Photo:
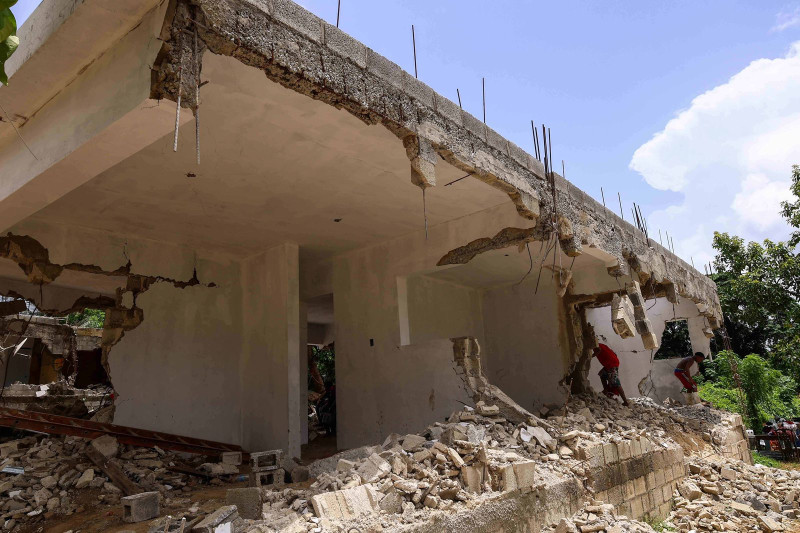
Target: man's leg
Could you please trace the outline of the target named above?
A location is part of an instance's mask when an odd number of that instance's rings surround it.
[[[694,391],[694,387],[693,383],[689,380],[684,372],[674,372],[676,377],[687,391],[692,392]]]

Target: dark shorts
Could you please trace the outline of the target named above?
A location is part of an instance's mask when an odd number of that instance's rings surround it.
[[[621,388],[621,383],[619,377],[619,371],[618,367],[603,367],[599,374],[600,377],[605,389],[618,395]]]

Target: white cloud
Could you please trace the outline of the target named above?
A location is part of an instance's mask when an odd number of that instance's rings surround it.
[[[751,240],[784,239],[790,231],[779,213],[780,202],[791,197],[789,192],[791,165],[800,163],[800,41],[793,43],[785,57],[756,60],[723,84],[698,96],[649,141],[636,150],[629,167],[640,173],[648,184],[658,189],[683,193],[683,202],[652,213],[648,222],[651,227],[666,229],[674,236],[676,252],[687,260],[692,256],[698,266],[714,257],[710,241],[715,230],[730,232]]]
[[[771,31],[779,32],[794,26],[800,26],[800,6],[794,6],[783,10],[776,15],[776,20],[775,24],[771,29]]]

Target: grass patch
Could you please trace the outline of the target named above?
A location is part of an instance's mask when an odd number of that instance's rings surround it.
[[[650,515],[645,515],[642,520],[651,527],[657,532],[670,532],[677,531],[675,527],[666,521]]]
[[[753,463],[758,464],[772,468],[782,468],[781,462],[777,460],[770,457],[765,456],[755,451],[751,451],[751,455],[752,453]]]

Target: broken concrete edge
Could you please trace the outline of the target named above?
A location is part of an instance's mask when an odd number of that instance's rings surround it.
[[[161,36],[164,42],[152,74],[151,98],[176,101],[180,86],[182,106],[193,109],[197,103],[195,87],[205,50],[236,59],[245,64],[263,70],[268,78],[292,90],[351,113],[368,125],[381,124],[403,141],[409,152],[412,183],[424,188],[435,184],[430,150],[464,172],[508,194],[522,217],[535,222],[534,228],[518,230],[519,234],[469,243],[465,254],[455,254],[463,262],[470,255],[504,246],[545,239],[557,231],[563,251],[571,256],[579,255],[583,246],[598,248],[617,258],[617,263],[608,271],[617,277],[634,271],[643,285],[652,278],[658,283],[674,283],[678,294],[706,307],[705,314],[719,322],[722,314],[714,282],[651,239],[557,174],[554,179],[556,190],[554,210],[552,188],[539,161],[387,59],[289,0],[179,0],[168,13]],[[559,213],[558,223],[540,213]],[[196,31],[199,44],[193,45]]]
[[[69,308],[63,309],[46,307],[42,301],[43,295],[28,297],[11,290],[2,291],[3,296],[18,298],[33,302],[39,310],[49,315],[62,316],[88,309],[99,309],[105,311],[105,321],[101,337],[102,362],[107,374],[111,375],[108,363],[108,355],[112,347],[122,339],[126,332],[135,328],[144,320],[144,311],[136,305],[137,297],[156,283],[167,283],[178,289],[195,286],[216,287],[215,283],[200,283],[196,272],[187,282],[161,276],[135,274],[130,262],[112,271],[106,270],[98,266],[75,263],[61,265],[50,261],[49,252],[39,241],[27,235],[17,235],[8,233],[0,238],[0,257],[15,262],[24,273],[29,283],[42,287],[56,280],[65,270],[83,272],[99,276],[122,277],[126,279],[124,287],[118,287],[114,298],[106,296],[89,297],[84,295],[75,300]],[[132,294],[130,307],[123,304],[124,297],[128,293]]]

